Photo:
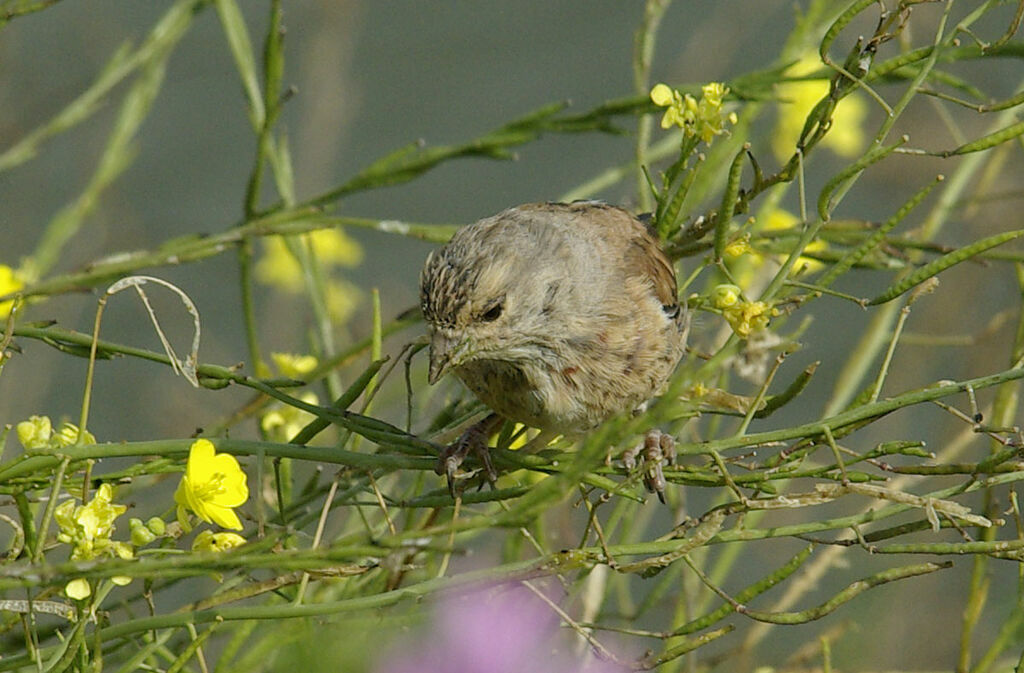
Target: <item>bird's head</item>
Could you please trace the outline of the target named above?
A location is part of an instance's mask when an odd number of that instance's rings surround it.
[[[556,336],[558,308],[566,284],[560,278],[566,271],[537,258],[550,254],[550,246],[537,246],[536,236],[498,221],[489,224],[484,220],[461,231],[446,245],[428,255],[420,279],[421,308],[430,334],[430,383],[435,383],[446,372],[474,360],[490,360],[512,363],[543,357],[544,343]]]

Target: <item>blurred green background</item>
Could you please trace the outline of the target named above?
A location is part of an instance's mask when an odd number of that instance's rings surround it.
[[[323,0],[285,4],[286,83],[297,87],[284,112],[301,200],[338,184],[380,156],[416,139],[442,144],[464,142],[547,103],[568,99],[580,113],[611,98],[634,94],[631,66],[633,36],[642,14],[641,2],[459,1],[444,2]],[[56,271],[68,271],[110,254],[148,248],[187,232],[218,232],[240,222],[245,188],[255,151],[242,90],[215,11],[205,10],[172,56],[163,90],[138,136],[135,164],[107,190],[80,235],[72,240]],[[141,40],[168,5],[147,1],[64,0],[46,11],[17,19],[0,30],[0,150],[9,146],[85,89],[124,39]],[[447,163],[410,184],[358,194],[341,202],[338,214],[437,223],[465,224],[519,202],[555,200],[604,169],[632,158],[633,136],[585,134],[548,137],[520,149],[515,163],[469,159]],[[799,629],[776,628],[760,650],[764,663],[780,663],[820,631],[851,619],[857,626],[835,645],[836,657],[852,670],[945,667],[954,659],[966,572],[937,574],[872,591],[832,617]],[[786,0],[685,0],[672,5],[662,24],[651,80],[678,84],[724,80],[765,66],[777,57],[802,3]],[[90,428],[102,442],[188,436],[196,428],[217,424],[249,398],[247,392],[194,390],[167,369],[143,362],[120,359],[98,365]],[[89,181],[118,109],[109,103],[88,121],[46,143],[36,159],[0,175],[0,262],[14,266],[34,249],[46,224]],[[28,341],[0,378],[0,422],[13,423],[34,414],[77,417],[87,364]],[[229,365],[246,360],[234,254],[224,254],[194,265],[153,271],[189,292],[204,319],[200,361]],[[431,245],[384,233],[349,231],[365,249],[365,260],[346,277],[363,289],[363,302],[338,338],[343,344],[369,334],[368,289],[378,287],[386,320],[415,305],[419,267]],[[908,330],[929,336],[978,333],[1017,293],[1011,269],[987,270],[980,284],[977,265],[964,264],[943,275],[940,293],[917,308]],[[871,316],[848,302],[821,303],[799,351],[788,364],[793,370],[820,359],[823,363],[802,403],[772,418],[773,426],[815,418],[843,361]],[[1000,369],[1008,362],[1013,321],[1006,321],[968,346],[939,349],[899,347],[888,385],[893,391]],[[865,221],[886,216],[936,173],[953,170],[949,161],[896,158],[870,171],[843,203],[840,215]],[[1020,225],[1022,162],[1019,146],[986,187],[1000,198],[980,199],[943,233],[952,246]],[[309,311],[293,298],[259,287],[256,304],[265,349],[304,352]],[[864,441],[914,436],[940,443],[964,427],[937,409],[927,407],[875,425]],[[117,298],[109,305],[103,337],[156,349],[157,341],[138,302]],[[957,144],[934,105],[918,99],[896,128],[918,146],[943,149]],[[54,319],[67,328],[88,331],[95,308],[95,291],[60,296],[27,311],[30,320]],[[1019,61],[953,67],[999,99],[1021,85]],[[808,193],[813,194],[844,162],[822,151],[807,170]],[[243,6],[254,40],[265,31],[268,3],[249,1]],[[632,178],[595,196],[630,207],[637,202]],[[888,284],[891,273],[860,273],[860,286],[840,289],[869,296]],[[760,123],[753,151],[770,168],[771,117]],[[697,349],[720,327],[714,317],[699,318],[692,337]],[[776,564],[793,550],[765,550],[769,557],[743,559],[752,578],[763,563]],[[994,36],[1002,32],[1012,7],[983,21]],[[941,5],[918,10],[922,31],[937,22]],[[169,301],[166,311],[181,314],[181,326],[167,320],[171,333],[186,335],[185,315]],[[375,410],[383,418],[401,419],[398,403]],[[825,578],[820,596],[829,595],[847,580]],[[995,566],[998,581],[1011,582],[1016,570]],[[392,341],[391,352],[418,333],[414,328]],[[968,118],[962,124],[976,135],[985,120]],[[873,107],[866,128],[877,128],[882,111]],[[246,426],[233,429],[234,437],[253,432]],[[624,117],[623,127],[632,132],[636,121]],[[413,374],[422,386],[422,361]]]

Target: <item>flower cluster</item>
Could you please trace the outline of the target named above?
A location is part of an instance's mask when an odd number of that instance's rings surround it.
[[[663,83],[655,84],[650,93],[651,100],[660,107],[667,107],[660,124],[665,129],[675,126],[682,128],[687,136],[698,137],[709,145],[716,136],[726,132],[725,121],[735,125],[738,120],[735,112],[726,113],[723,109],[723,100],[729,89],[723,84],[713,82],[702,86],[702,95],[699,101],[689,94],[684,95]]]
[[[55,509],[54,518],[60,528],[57,540],[72,546],[71,560],[89,560],[101,557],[128,559],[134,558],[134,552],[130,544],[112,540],[111,536],[115,529],[114,520],[126,511],[127,507],[123,505],[113,504],[113,490],[109,484],[101,484],[91,502],[78,506],[74,500],[67,500]],[[79,579],[70,581],[64,591],[70,598],[83,599],[91,595],[91,587],[86,579]],[[115,577],[111,580],[116,584],[124,585],[131,581],[129,577]]]
[[[217,454],[213,445],[208,439],[198,439],[191,446],[185,473],[174,495],[178,520],[186,531],[191,530],[185,510],[190,510],[206,523],[214,523],[225,528],[241,530],[243,526],[233,508],[240,506],[248,499],[247,479],[234,456],[227,454]]]
[[[57,450],[76,445],[92,445],[97,443],[95,437],[87,431],[82,431],[75,425],[69,422],[64,422],[55,432],[52,427],[52,422],[48,416],[34,416],[17,424],[16,433],[19,441],[27,452],[40,452]]]
[[[749,301],[743,298],[739,287],[731,284],[723,284],[717,286],[712,293],[712,302],[715,307],[720,309],[736,335],[742,338],[747,338],[753,333],[764,329],[768,326],[770,319],[778,313],[771,305],[763,301]]]

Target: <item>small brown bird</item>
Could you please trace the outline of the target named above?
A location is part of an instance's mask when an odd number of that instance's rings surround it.
[[[437,473],[447,475],[450,489],[458,466],[470,451],[478,453],[492,482],[495,475],[487,456],[486,441],[504,418],[552,433],[572,435],[591,429],[618,412],[636,409],[661,391],[684,351],[689,322],[688,312],[678,299],[674,268],[644,223],[622,209],[593,201],[536,204],[517,206],[460,229],[447,245],[429,254],[420,278],[421,305],[430,335],[430,384],[451,369],[494,413],[472,427],[441,454]],[[669,450],[670,437],[646,443]],[[665,482],[647,484],[660,492]]]

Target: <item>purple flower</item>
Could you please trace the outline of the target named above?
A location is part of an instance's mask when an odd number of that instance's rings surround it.
[[[377,673],[521,673],[528,670],[549,673],[613,673],[623,670],[608,663],[595,660],[588,653],[581,656],[574,655],[565,647],[558,649],[559,619],[549,606],[524,588],[496,589],[471,593],[444,601],[437,606],[430,633],[416,646],[404,646],[396,656],[388,656]]]

